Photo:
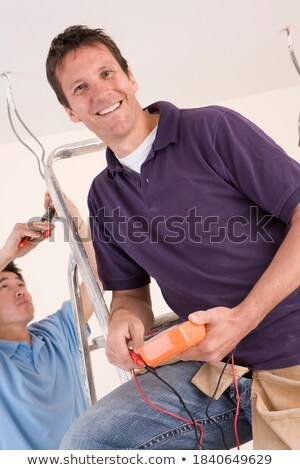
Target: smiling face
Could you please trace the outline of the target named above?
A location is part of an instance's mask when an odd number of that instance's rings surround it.
[[[14,273],[4,271],[0,273],[0,332],[9,329],[13,329],[19,327],[19,326],[24,327],[33,319],[34,309],[31,296],[27,290],[25,283]]]
[[[56,72],[63,91],[70,107],[66,109],[72,121],[77,122],[81,121],[114,151],[118,149],[132,146],[134,150],[137,136],[143,134],[142,138],[146,138],[148,130],[144,130],[147,119],[136,99],[135,94],[138,88],[137,84],[131,72],[125,73],[106,46],[100,44],[92,46],[83,46],[66,54],[63,60],[62,65]]]

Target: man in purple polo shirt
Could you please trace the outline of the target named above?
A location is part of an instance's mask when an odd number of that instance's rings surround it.
[[[109,332],[106,349],[109,361],[128,371],[137,366],[128,353],[128,342],[137,353],[153,321],[149,285],[151,276],[156,280],[168,305],[183,319],[206,325],[207,335],[203,341],[179,355],[177,363],[159,368],[159,375],[174,386],[186,402],[193,419],[204,428],[203,449],[223,449],[235,447],[237,432],[241,443],[254,439],[254,447],[264,449],[300,449],[300,435],[296,420],[300,412],[300,293],[299,289],[300,227],[300,166],[252,123],[232,110],[217,106],[181,110],[166,102],[155,103],[143,110],[136,99],[137,82],[117,46],[102,30],[92,30],[84,26],[72,26],[52,40],[47,60],[47,78],[73,122],[81,121],[107,144],[107,168],[93,181],[88,199],[99,273],[105,289],[113,291]],[[75,423],[65,437],[62,447],[77,449],[195,449],[194,426],[149,408],[138,394],[134,382],[129,382],[102,399]],[[169,412],[183,414],[182,406],[170,391],[151,374],[145,374],[138,379],[147,397]],[[236,363],[237,388],[226,362]],[[240,413],[235,427],[236,387],[239,391]]]

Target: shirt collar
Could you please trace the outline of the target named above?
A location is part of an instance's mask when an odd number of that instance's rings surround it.
[[[12,358],[16,352],[19,346],[22,342],[3,340],[0,339],[0,351],[4,352],[9,358]],[[43,342],[40,338],[36,336],[31,333],[32,344],[31,346],[33,357],[33,359],[36,366],[39,352],[42,346],[43,346]],[[30,347],[29,344],[28,347]]]
[[[10,358],[14,355],[20,343],[19,342],[11,341],[4,340],[0,339],[0,350],[2,351]]]
[[[154,113],[158,112],[160,115],[156,137],[153,146],[154,152],[163,148],[174,142],[178,142],[179,138],[180,116],[180,112],[178,108],[169,102],[161,101],[152,104],[145,108],[149,113]],[[115,173],[124,171],[123,167],[117,159],[111,149],[107,147],[106,153],[106,157],[109,171],[113,177],[115,177]]]

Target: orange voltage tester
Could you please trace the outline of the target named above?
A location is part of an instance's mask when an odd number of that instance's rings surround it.
[[[139,350],[139,354],[147,365],[151,366],[155,366],[168,359],[199,343],[199,342],[203,340],[206,334],[206,329],[205,325],[198,325],[188,321],[186,321],[172,328],[171,328],[152,338],[143,345]]]

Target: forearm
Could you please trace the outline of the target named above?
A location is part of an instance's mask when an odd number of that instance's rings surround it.
[[[71,215],[79,237],[77,243],[82,242],[89,261],[94,275],[99,286],[101,291],[103,292],[102,285],[98,277],[96,261],[95,254],[93,246],[89,228],[81,216],[79,211],[76,205],[69,199],[64,196],[66,204]],[[86,322],[88,321],[92,314],[94,309],[84,283],[82,282],[80,286],[80,291],[84,314]],[[44,205],[46,209],[53,206],[49,192],[46,192],[44,200]]]
[[[79,236],[84,247],[92,269],[96,279],[100,282],[98,278],[97,267],[96,259],[90,232],[89,228],[79,213],[78,213],[73,219],[77,229]],[[102,284],[101,289],[102,291]]]
[[[25,255],[32,250],[37,247],[40,242],[44,240],[44,238],[41,234],[46,230],[51,230],[55,227],[53,225],[49,225],[47,221],[43,222],[36,222],[34,225],[34,231],[32,228],[28,228],[28,223],[17,223],[8,237],[6,241],[0,250],[0,270],[3,270],[8,264],[16,259]],[[20,243],[24,237],[28,237],[29,241],[27,243],[20,247]]]
[[[92,241],[89,228],[77,210],[73,209],[73,221],[76,226],[78,234],[84,247],[86,254],[90,263],[91,268],[102,293],[103,293],[103,287],[101,282],[98,276],[96,259]],[[80,290],[85,318],[87,322],[94,311],[94,308],[90,300],[90,298],[84,283],[81,283]]]
[[[300,284],[300,218],[298,217],[292,225],[287,235],[269,266],[242,303],[238,306],[238,310],[242,313],[247,313],[247,317],[252,319],[253,324],[253,328],[277,305],[295,290]]]
[[[150,330],[153,325],[154,317],[151,305],[150,297],[144,298],[146,299],[141,299],[132,295],[131,291],[127,292],[131,292],[131,295],[120,295],[114,296],[111,304],[110,313],[111,323],[116,323],[120,320],[126,317],[132,316],[141,321],[144,326],[145,332],[146,333]]]
[[[114,291],[111,306],[111,317],[106,345],[106,354],[110,362],[128,371],[137,365],[134,362],[131,358],[128,351],[128,347],[131,346],[135,352],[138,352],[144,341],[144,335],[151,327],[153,323],[153,315],[152,311],[149,286],[143,286],[143,287],[126,291]]]
[[[0,271],[2,271],[10,262],[14,260],[14,257],[10,256],[2,249],[0,249]]]
[[[213,362],[222,360],[227,354],[231,353],[237,344],[254,329],[266,316],[275,307],[300,285],[300,216],[298,211],[296,217],[292,217],[290,230],[277,252],[269,266],[261,276],[245,299],[238,305],[233,308],[219,306],[203,311],[193,312],[188,318],[193,322],[199,324],[205,324],[207,328],[207,337],[196,346],[179,355],[178,358],[185,361],[195,360]]]

